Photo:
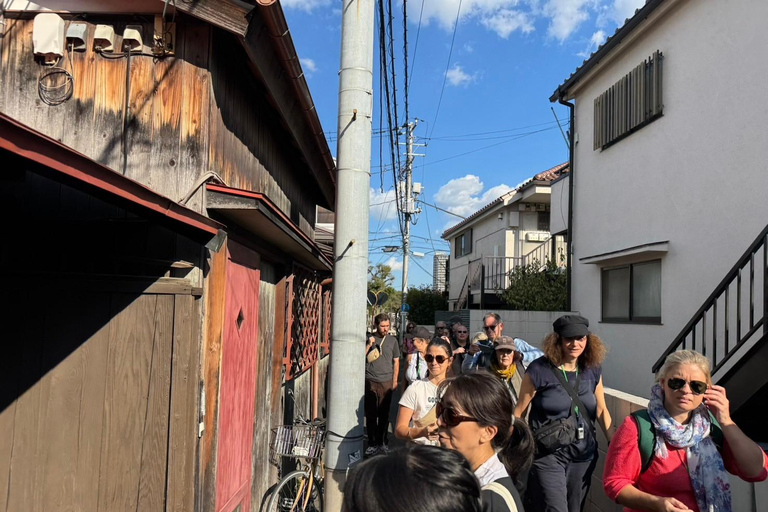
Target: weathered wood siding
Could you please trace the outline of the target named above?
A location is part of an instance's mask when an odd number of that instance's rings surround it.
[[[227,185],[266,194],[304,232],[313,237],[318,194],[309,170],[269,100],[269,94],[255,77],[246,54],[236,37],[179,13],[177,17],[175,56],[156,61],[151,57],[134,55],[129,58],[106,58],[93,52],[92,40],[95,23],[113,24],[117,34],[115,48],[123,45],[120,35],[127,24],[142,25],[145,43],[150,42],[153,31],[153,18],[145,16],[127,17],[93,16],[88,18],[88,50],[69,54],[74,78],[74,96],[62,105],[48,106],[38,98],[37,81],[42,66],[35,61],[32,51],[33,20],[26,18],[7,19],[0,43],[0,111],[173,199],[180,200],[206,171],[214,171],[222,177]],[[202,211],[202,194],[198,190],[188,204],[197,211]],[[66,59],[62,66],[70,68]]]
[[[1,311],[7,341],[5,355],[0,361],[0,503],[0,510],[46,511],[51,510],[127,511],[193,510],[195,505],[195,452],[197,441],[198,301],[186,291],[173,292],[168,267],[174,256],[176,235],[121,208],[16,166],[18,162],[3,154],[4,180],[0,192],[0,216],[17,219],[6,230],[15,247],[0,251],[0,277],[7,297],[13,297]]]

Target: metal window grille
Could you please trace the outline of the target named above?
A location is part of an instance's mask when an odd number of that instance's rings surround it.
[[[663,53],[657,50],[656,52],[594,100],[594,150],[604,149],[663,115],[662,79],[663,73]]]

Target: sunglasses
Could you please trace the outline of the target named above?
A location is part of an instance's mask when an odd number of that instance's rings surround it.
[[[686,384],[689,384],[690,389],[693,394],[697,395],[701,395],[705,393],[708,389],[708,385],[704,382],[698,381],[691,381],[689,382],[683,379],[677,378],[671,378],[667,380],[667,384],[670,389],[676,391],[682,389]]]
[[[451,427],[455,427],[464,422],[474,422],[478,421],[474,418],[457,413],[453,407],[444,407],[439,401],[436,405],[436,414],[438,418],[442,418],[443,423],[447,426]]]
[[[445,356],[441,355],[434,356],[430,354],[424,355],[424,359],[427,363],[431,363],[435,360],[438,364],[442,364],[448,360],[449,358]]]
[[[492,324],[494,325],[484,326],[483,329],[486,330],[494,330],[497,328],[498,324]]]
[[[457,332],[457,334],[466,334],[469,332],[466,330],[459,330],[455,332]]]

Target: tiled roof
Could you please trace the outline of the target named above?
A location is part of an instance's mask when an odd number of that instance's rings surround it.
[[[495,206],[502,203],[507,199],[532,183],[537,182],[552,182],[568,172],[568,161],[547,170],[537,174],[533,177],[522,184],[518,187],[502,195],[493,201],[489,203],[459,223],[444,231],[441,237],[445,238],[454,232],[465,226]]]
[[[556,89],[550,98],[550,102],[555,102],[560,98],[566,96],[567,91],[616,46],[636,27],[650,15],[665,0],[645,0],[645,5],[637,9],[632,17],[626,19],[624,25],[618,27],[613,35],[607,38],[605,42],[594,52]]]

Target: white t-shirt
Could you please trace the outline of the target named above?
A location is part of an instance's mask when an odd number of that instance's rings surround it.
[[[398,404],[414,411],[409,427],[414,427],[414,420],[418,420],[426,416],[435,406],[439,400],[438,391],[438,386],[427,380],[425,381],[415,381],[405,390],[399,403]],[[431,444],[425,436],[414,440],[414,442],[421,444]]]
[[[475,470],[475,475],[480,482],[481,486],[485,486],[492,482],[496,481],[503,478],[510,477],[505,467],[496,454],[493,455],[493,456]]]
[[[414,352],[411,356],[409,364],[406,370],[406,380],[410,383],[421,380],[424,381],[428,379],[428,366],[420,352]]]

